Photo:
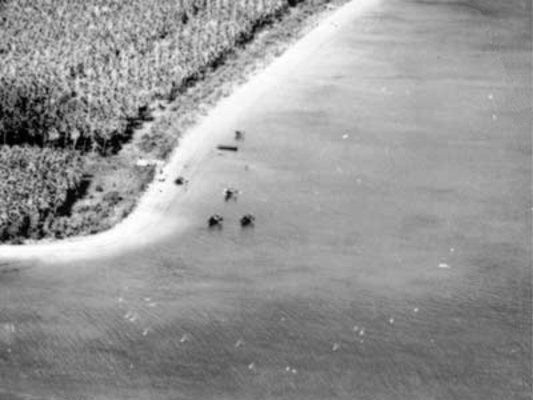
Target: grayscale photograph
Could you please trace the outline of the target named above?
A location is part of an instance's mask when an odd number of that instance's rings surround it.
[[[533,93],[533,0],[0,0],[0,400],[533,400]]]

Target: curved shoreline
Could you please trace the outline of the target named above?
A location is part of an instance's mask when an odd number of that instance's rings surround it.
[[[70,238],[54,242],[44,242],[22,245],[0,245],[0,260],[37,260],[49,262],[67,262],[72,260],[107,257],[125,250],[157,241],[171,232],[184,232],[190,223],[185,215],[170,221],[165,212],[173,201],[187,196],[187,189],[173,184],[172,177],[187,174],[216,150],[216,145],[221,139],[232,138],[232,132],[219,129],[222,125],[233,125],[244,105],[249,106],[264,92],[272,89],[278,79],[293,72],[301,62],[334,35],[337,29],[379,2],[379,0],[353,0],[337,10],[314,29],[263,70],[252,76],[248,82],[240,86],[228,97],[223,99],[204,117],[183,136],[167,163],[142,196],[137,206],[129,216],[109,230],[95,235]],[[189,185],[194,186],[194,181]]]

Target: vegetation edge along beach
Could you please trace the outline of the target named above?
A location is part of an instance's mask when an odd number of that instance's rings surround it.
[[[176,146],[182,133],[221,98],[227,95],[251,73],[266,64],[308,30],[327,10],[348,0],[251,0],[237,3],[223,0],[146,1],[138,0],[122,6],[111,0],[77,3],[55,0],[38,3],[6,1],[0,7],[0,133],[0,242],[17,244],[91,234],[107,230],[129,214],[161,165]],[[38,23],[28,26],[28,19],[41,17]]]

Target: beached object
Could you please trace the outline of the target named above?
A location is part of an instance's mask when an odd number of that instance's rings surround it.
[[[235,132],[235,139],[236,141],[240,141],[244,140],[245,133],[243,131],[237,130]]]
[[[240,223],[242,227],[246,227],[251,226],[253,225],[255,221],[255,217],[254,216],[250,214],[246,214],[240,219]]]
[[[177,185],[184,185],[188,183],[188,180],[181,176],[180,176],[173,182]]]
[[[224,191],[224,197],[225,201],[234,200],[236,201],[239,193],[240,192],[236,189],[232,188],[226,188]]]
[[[209,227],[214,227],[221,226],[223,221],[223,217],[218,214],[214,214],[209,218],[208,223]]]
[[[237,146],[229,145],[218,145],[217,148],[218,150],[227,151],[232,151],[236,152],[238,151],[238,147]]]

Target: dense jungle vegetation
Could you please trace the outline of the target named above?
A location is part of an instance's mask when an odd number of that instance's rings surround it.
[[[214,68],[224,60],[225,54],[249,41],[263,25],[277,19],[300,1],[293,0],[61,0],[3,0],[0,6],[0,241],[12,241],[21,238],[63,237],[66,230],[75,235],[100,215],[90,215],[85,219],[70,220],[69,208],[75,198],[83,193],[86,159],[91,154],[106,157],[117,153],[130,138],[137,123],[145,119],[149,105],[157,100],[173,100],[193,81],[197,80],[207,68]],[[111,206],[118,200],[108,196]]]

